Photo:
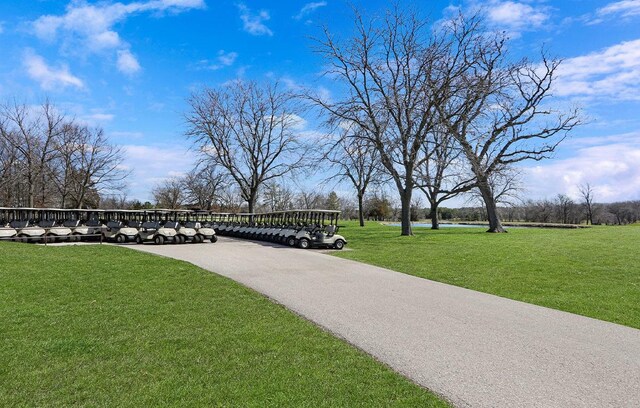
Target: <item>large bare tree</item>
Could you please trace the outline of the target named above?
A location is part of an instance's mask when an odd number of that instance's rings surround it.
[[[453,55],[463,55],[465,58],[449,58],[445,68],[447,87],[442,102],[437,105],[442,122],[449,134],[455,137],[467,160],[476,179],[476,184],[485,204],[491,232],[504,232],[497,209],[496,192],[492,190],[491,179],[515,164],[525,160],[540,160],[550,157],[569,132],[580,123],[579,112],[575,109],[564,111],[553,108],[550,104],[552,84],[561,61],[547,58],[543,53],[540,63],[523,60],[511,63],[506,49],[504,34],[487,35],[479,19],[474,17],[467,19],[461,16],[449,22],[453,40],[451,50]]]
[[[178,177],[171,177],[155,185],[152,191],[156,206],[160,208],[175,209],[179,209],[183,204],[185,197],[185,187],[183,179]]]
[[[52,204],[48,199],[51,185],[49,178],[50,173],[47,168],[57,155],[55,148],[57,139],[59,138],[66,123],[65,117],[57,111],[53,105],[47,101],[37,108],[33,108],[27,105],[15,103],[0,105],[0,136],[7,147],[11,149],[13,153],[17,154],[16,161],[21,163],[23,180],[26,185],[26,205],[33,207],[37,205],[42,206]]]
[[[124,186],[124,179],[131,173],[122,166],[124,153],[121,147],[110,143],[101,128],[90,128],[86,126],[73,126],[72,131],[76,133],[76,151],[74,156],[70,190],[71,204],[77,208],[84,208],[87,204],[86,198],[93,191],[99,194],[122,190]]]
[[[590,183],[585,183],[579,186],[579,193],[582,199],[582,203],[585,209],[587,219],[586,221],[587,225],[593,225],[594,213],[594,201],[595,197],[594,195],[594,191]]]
[[[437,130],[426,140],[424,147],[424,155],[426,159],[416,170],[416,185],[425,195],[430,205],[431,229],[439,229],[438,207],[445,201],[472,190],[475,186],[475,177],[470,173],[462,155],[462,151],[457,145],[457,140],[446,132]]]
[[[102,129],[92,129],[78,124],[62,113],[53,105],[47,101],[38,107],[15,103],[0,106],[0,149],[2,149],[2,188],[6,188],[4,198],[10,205],[80,207],[97,204],[99,194],[121,189],[125,178],[129,173],[122,168],[123,152],[118,146],[110,144]]]
[[[342,40],[335,38],[328,28],[324,29],[324,38],[318,40],[316,49],[327,61],[325,74],[344,85],[339,99],[329,100],[316,95],[309,95],[310,99],[325,110],[331,124],[349,123],[364,130],[360,135],[373,145],[378,152],[381,162],[397,188],[401,203],[402,235],[411,235],[410,210],[413,192],[415,188],[414,173],[424,160],[423,144],[438,123],[435,105],[440,98],[442,81],[439,81],[441,60],[444,56],[440,38],[433,34],[426,20],[413,11],[408,11],[395,7],[381,19],[365,18],[356,11],[354,20],[355,32],[353,37]]]
[[[358,213],[360,226],[364,227],[364,198],[367,190],[370,185],[376,185],[382,183],[386,178],[383,172],[378,151],[368,138],[362,137],[358,133],[364,131],[360,128],[355,132],[348,128],[334,145],[332,145],[326,156],[328,160],[336,170],[336,174],[332,177],[342,181],[346,180],[350,182],[356,191],[358,206]]]
[[[255,82],[235,81],[216,88],[207,88],[192,95],[189,100],[191,109],[186,116],[188,127],[187,134],[213,162],[222,166],[234,181],[248,205],[248,211],[253,213],[260,188],[264,183],[290,173],[301,165],[304,154],[299,134],[301,107],[292,92],[284,90],[276,83],[259,84]]]
[[[214,163],[209,163],[201,167],[197,167],[188,173],[183,179],[185,186],[185,200],[201,209],[211,210],[216,203],[219,193],[229,185],[229,178],[227,174],[220,171],[221,169]]]

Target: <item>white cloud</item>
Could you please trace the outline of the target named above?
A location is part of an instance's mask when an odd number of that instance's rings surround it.
[[[299,12],[299,13],[292,17],[296,20],[299,20],[305,17],[313,12],[317,9],[321,7],[323,7],[327,5],[327,1],[320,1],[318,2],[314,2],[308,3],[303,6]]]
[[[618,100],[640,100],[640,39],[617,44],[605,49],[582,56],[567,59],[560,65],[554,88],[554,94],[560,96],[574,96],[592,98],[612,98]]]
[[[134,74],[140,71],[141,68],[139,63],[135,56],[128,50],[119,50],[117,53],[117,67],[119,71],[125,74],[130,75]]]
[[[241,3],[237,5],[240,12],[240,17],[243,22],[243,26],[244,30],[253,35],[259,36],[260,35],[265,35],[272,36],[273,32],[263,23],[271,18],[268,11],[264,10],[259,11],[258,14],[254,14],[247,6]]]
[[[68,66],[63,64],[55,68],[48,65],[42,56],[36,54],[33,50],[27,49],[24,53],[23,60],[23,64],[29,76],[36,81],[40,83],[41,88],[45,90],[53,90],[59,88],[64,88],[68,86],[72,86],[78,88],[84,88],[84,84],[82,80],[70,73]]]
[[[97,53],[113,50],[124,52],[123,72],[128,74],[140,66],[128,49],[128,45],[113,28],[115,24],[123,21],[131,15],[146,12],[163,12],[178,13],[186,10],[205,7],[204,0],[159,0],[141,1],[124,4],[119,2],[110,4],[106,3],[90,4],[83,0],[72,1],[67,5],[65,15],[44,15],[35,20],[32,25],[35,34],[44,41],[55,41],[61,39],[63,48],[70,53],[86,52]],[[118,62],[119,70],[121,59],[119,55]]]
[[[238,55],[236,52],[231,52],[227,53],[226,54],[224,50],[220,50],[218,53],[218,60],[221,64],[225,66],[229,66],[233,64],[235,61]]]
[[[614,135],[607,137],[580,139],[571,140],[567,145],[577,147],[572,157],[552,160],[539,165],[524,168],[524,184],[530,187],[526,195],[536,198],[552,197],[558,194],[567,194],[575,199],[579,197],[578,187],[582,184],[587,183],[594,187],[597,202],[610,202],[640,199],[640,136],[640,132],[621,135]]]
[[[216,59],[214,63],[207,59],[199,61],[197,65],[199,69],[205,69],[216,70],[233,65],[239,55],[235,52],[228,52],[228,53],[223,50],[219,50]]]
[[[140,139],[144,138],[144,133],[140,132],[132,131],[111,131],[113,132],[109,132],[108,136],[111,138],[127,140],[136,139]]]
[[[90,123],[103,122],[108,122],[113,120],[115,116],[116,115],[104,113],[94,113],[92,114],[86,115],[81,118],[82,119]]]
[[[623,17],[629,17],[640,16],[640,0],[624,0],[611,3],[597,10],[596,14],[600,16],[619,15]]]
[[[511,1],[491,0],[488,5],[483,5],[486,9],[486,14],[488,19],[491,24],[502,30],[506,30],[511,37],[518,37],[522,31],[533,30],[541,28],[548,20],[550,16],[547,7],[540,6],[536,7],[522,2]]]
[[[197,153],[177,145],[157,145],[153,146],[137,145],[123,145],[124,152],[125,150],[123,165],[133,170],[133,173],[128,177],[127,181],[130,191],[134,192],[133,196],[143,201],[147,200],[152,201],[151,190],[155,184],[159,183],[173,175],[184,174],[191,170],[196,163],[197,159]],[[170,166],[166,165],[170,162]]]

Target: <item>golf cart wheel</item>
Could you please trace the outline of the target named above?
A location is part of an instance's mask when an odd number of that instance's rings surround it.
[[[137,235],[135,240],[137,244],[142,244],[143,242],[143,241],[141,237],[142,236]]]
[[[301,238],[299,242],[299,247],[303,249],[306,249],[310,248],[310,241],[306,238]]]
[[[185,237],[181,235],[176,235],[174,239],[176,244],[184,244],[185,242]]]
[[[121,244],[126,242],[126,236],[120,234],[118,235],[117,235],[115,239],[117,243]]]
[[[161,235],[157,235],[154,239],[154,243],[158,245],[163,245],[165,242],[165,240],[163,236]]]
[[[211,242],[212,243],[218,242],[217,241],[218,239],[216,235],[213,235],[210,240]]]
[[[287,245],[291,247],[294,247],[296,243],[295,237],[291,236],[292,237],[289,237],[287,241]]]
[[[337,240],[334,244],[334,248],[338,250],[342,250],[343,249],[345,244],[343,240]]]

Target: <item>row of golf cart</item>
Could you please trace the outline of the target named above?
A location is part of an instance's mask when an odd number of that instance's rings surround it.
[[[10,240],[24,242],[103,241],[122,243],[130,242],[163,244],[168,243],[182,244],[187,243],[217,242],[217,238],[214,230],[208,221],[211,217],[209,212],[203,211],[173,210],[97,210],[38,208],[0,208],[0,240]]]
[[[24,242],[107,241],[119,243],[133,242],[138,243],[173,244],[212,242],[217,242],[217,235],[246,239],[267,241],[305,249],[315,247],[343,249],[347,242],[338,232],[339,211],[325,210],[295,210],[264,213],[221,213],[193,210],[109,210],[87,209],[21,208],[0,208],[0,240],[10,240]]]
[[[257,214],[232,214],[218,213],[213,223],[216,233],[220,235],[253,240],[267,241],[284,245],[306,249],[314,247],[327,248],[342,250],[347,242],[345,238],[338,234],[339,227],[338,222],[340,211],[326,210],[291,210]]]

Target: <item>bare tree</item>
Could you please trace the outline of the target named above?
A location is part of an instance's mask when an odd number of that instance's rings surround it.
[[[488,36],[477,18],[466,19],[460,16],[449,23],[455,41],[450,49],[456,54],[464,55],[461,59],[454,58],[448,61],[445,68],[447,87],[442,103],[437,105],[442,121],[449,133],[456,138],[470,165],[486,208],[490,226],[488,232],[504,232],[497,209],[496,195],[491,186],[490,179],[493,174],[501,173],[506,167],[525,160],[541,160],[549,157],[572,129],[581,123],[576,109],[565,112],[556,110],[548,105],[551,94],[550,89],[560,61],[548,59],[543,53],[541,63],[534,63],[524,60],[514,63],[509,62],[503,34]]]
[[[124,180],[131,172],[121,167],[124,157],[123,149],[116,145],[110,144],[101,128],[91,129],[85,126],[74,126],[73,130],[76,134],[76,150],[73,160],[73,167],[71,179],[71,191],[70,195],[73,206],[77,208],[85,208],[87,195],[93,190],[98,194],[108,194],[115,191],[120,191],[124,186]]]
[[[345,134],[332,146],[326,157],[336,170],[336,174],[331,178],[336,178],[341,181],[346,179],[352,184],[356,191],[358,206],[358,213],[360,226],[364,227],[364,199],[367,189],[371,184],[376,185],[382,183],[386,177],[383,173],[383,169],[380,163],[380,157],[378,151],[368,138],[363,137],[353,136],[349,134]],[[350,134],[350,128],[345,132]],[[360,128],[359,132],[364,131]]]
[[[296,207],[300,208],[309,209],[316,209],[322,207],[324,200],[324,196],[322,192],[315,190],[309,191],[303,188],[299,188],[299,192],[296,194],[294,202]]]
[[[416,169],[416,185],[425,195],[430,205],[431,229],[439,229],[438,207],[445,201],[471,190],[475,187],[475,177],[469,172],[468,168],[462,160],[462,151],[457,147],[457,143],[455,138],[443,131],[435,131],[424,144],[424,153],[426,160]]]
[[[11,142],[4,137],[0,137],[0,205],[9,206],[20,206],[20,190],[19,185],[21,184],[22,166],[18,150]],[[7,137],[13,137],[13,135],[7,135]]]
[[[276,211],[289,210],[293,208],[294,193],[287,187],[275,182],[268,182],[270,183],[265,183],[264,188],[261,194],[262,198],[262,203],[268,211]]]
[[[201,168],[195,168],[184,177],[185,189],[185,200],[201,209],[211,210],[217,199],[218,193],[223,189],[229,185],[229,178],[227,174],[221,171],[215,163],[210,163]]]
[[[437,123],[435,104],[440,97],[442,81],[438,81],[440,60],[444,57],[439,37],[433,36],[425,20],[415,12],[401,10],[397,7],[390,11],[381,19],[365,19],[356,10],[354,19],[355,33],[353,37],[343,41],[336,39],[325,26],[323,40],[318,40],[317,51],[328,61],[325,73],[346,86],[342,98],[332,102],[316,95],[308,95],[309,99],[327,112],[330,124],[337,125],[345,122],[364,130],[360,136],[372,144],[378,152],[382,164],[391,177],[400,197],[402,235],[411,235],[410,210],[414,185],[414,173],[424,160],[422,149],[426,139]]]
[[[556,198],[556,203],[560,217],[561,222],[566,225],[569,221],[573,211],[573,208],[575,205],[574,201],[568,196],[564,194],[559,194]]]
[[[32,208],[37,204],[42,206],[49,204],[48,195],[51,184],[47,181],[50,173],[46,168],[56,156],[55,143],[66,123],[64,116],[57,112],[53,105],[46,101],[36,110],[26,105],[15,103],[0,106],[0,138],[15,152],[19,154],[19,158],[23,166],[23,175],[27,189],[27,205]]]
[[[191,110],[186,116],[188,126],[187,135],[199,145],[202,151],[208,154],[211,161],[220,165],[225,169],[238,187],[249,208],[249,212],[253,212],[260,187],[266,182],[290,173],[301,165],[303,154],[300,141],[296,131],[299,126],[301,109],[291,92],[281,90],[278,84],[259,85],[255,82],[236,81],[215,89],[208,88],[198,93],[193,94],[189,100]]]
[[[156,203],[156,206],[161,208],[176,209],[180,208],[182,205],[185,197],[184,190],[184,182],[181,178],[171,177],[156,185],[152,190],[152,194]]]
[[[579,192],[581,196],[586,213],[587,219],[587,224],[593,225],[594,213],[594,191],[589,183],[586,183],[579,186]]]
[[[234,212],[238,212],[242,211],[243,198],[237,188],[231,185],[227,185],[218,193],[219,209],[222,211]]]
[[[109,143],[101,129],[89,129],[85,126],[78,125],[57,110],[53,105],[47,101],[39,107],[35,108],[16,103],[0,106],[0,148],[5,152],[2,156],[3,187],[10,189],[6,195],[8,200],[14,204],[31,206],[70,205],[76,207],[95,206],[99,200],[99,194],[113,190],[120,190],[124,179],[129,173],[121,168],[122,152],[120,148]]]

